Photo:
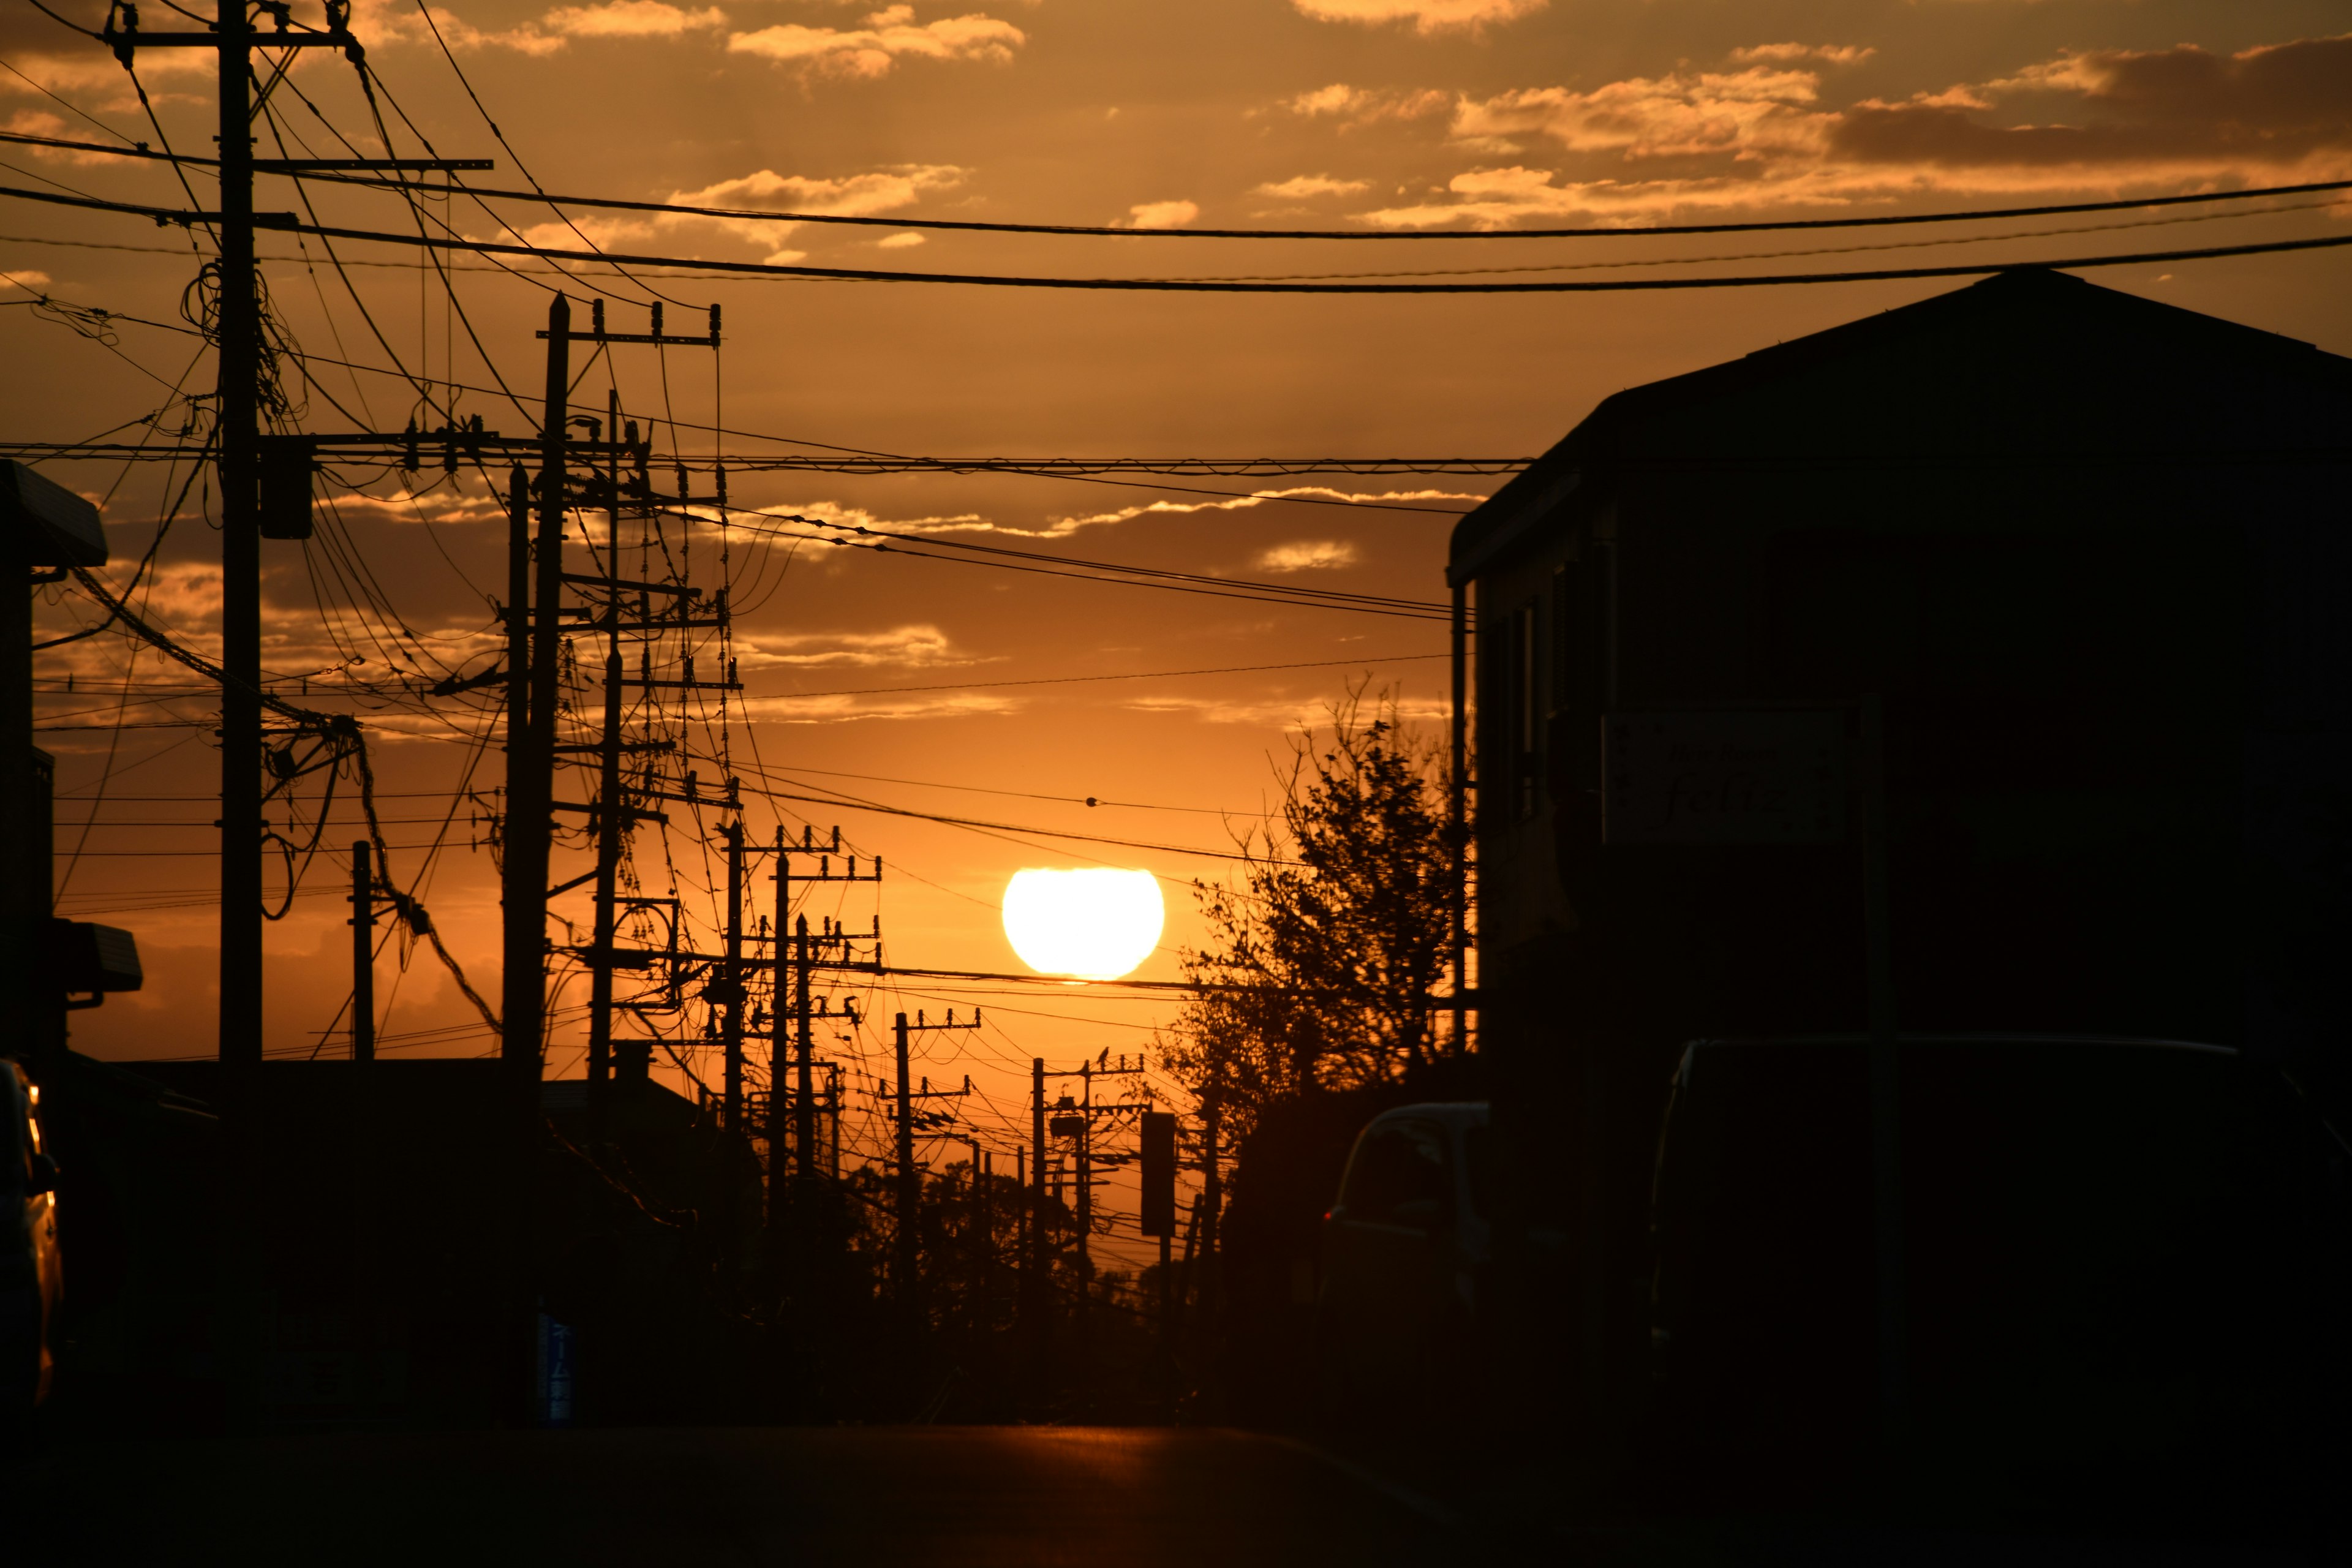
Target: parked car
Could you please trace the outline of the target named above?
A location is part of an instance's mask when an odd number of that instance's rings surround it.
[[[1990,1471],[2047,1492],[2133,1478],[2287,1473],[2316,1454],[2347,1386],[2342,1315],[2352,1303],[2346,1145],[2279,1074],[2211,1045],[2147,1039],[1970,1035],[1902,1039],[1900,1140],[1908,1438],[1950,1472]],[[1674,1081],[1654,1178],[1652,1342],[1665,1437],[1688,1475],[1775,1491],[1854,1471],[1879,1432],[1867,1051],[1859,1037],[1700,1040],[1685,1050]]]
[[[0,1429],[25,1418],[47,1395],[53,1373],[50,1337],[59,1304],[62,1277],[57,1230],[57,1165],[42,1146],[37,1089],[14,1061],[0,1058]]]
[[[1336,1411],[1361,1405],[1377,1391],[1393,1406],[1460,1390],[1475,1372],[1482,1281],[1491,1261],[1488,1180],[1489,1108],[1484,1101],[1407,1105],[1381,1114],[1358,1135],[1336,1201],[1324,1220],[1317,1309],[1318,1373],[1325,1405]]]

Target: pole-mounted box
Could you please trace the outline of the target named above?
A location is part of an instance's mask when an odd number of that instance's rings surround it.
[[[1146,1236],[1172,1236],[1176,1228],[1176,1116],[1168,1112],[1146,1111],[1141,1116],[1140,1165],[1140,1232]]]
[[[262,538],[292,541],[308,540],[313,533],[312,489],[316,462],[316,443],[304,436],[267,436],[259,439],[258,469],[258,525]]]

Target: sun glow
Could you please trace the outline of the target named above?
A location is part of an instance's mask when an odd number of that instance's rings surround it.
[[[1010,879],[1003,900],[1003,920],[1007,938],[1023,962],[1039,973],[1093,980],[1113,980],[1130,972],[1150,955],[1162,931],[1164,910],[1156,878],[1148,871],[1102,868],[1068,869],[1023,868]]]

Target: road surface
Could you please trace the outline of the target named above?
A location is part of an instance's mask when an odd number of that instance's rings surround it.
[[[16,1471],[6,1531],[16,1543],[49,1546],[24,1562],[397,1563],[420,1568],[487,1561],[509,1564],[936,1565],[1021,1568],[1248,1568],[1253,1565],[1431,1563],[1488,1559],[1465,1551],[1442,1513],[1317,1450],[1276,1437],[1199,1429],[862,1427],[339,1434],[65,1447]]]

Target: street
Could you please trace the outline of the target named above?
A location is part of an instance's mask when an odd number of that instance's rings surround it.
[[[862,1427],[339,1434],[63,1447],[16,1473],[10,1537],[49,1548],[21,1562],[430,1563],[437,1560],[568,1563],[1090,1565],[1242,1568],[1247,1564],[1439,1563],[1455,1559],[1449,1532],[1403,1496],[1301,1444],[1234,1431],[1041,1427]]]

